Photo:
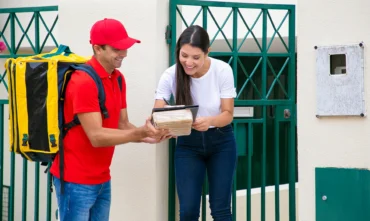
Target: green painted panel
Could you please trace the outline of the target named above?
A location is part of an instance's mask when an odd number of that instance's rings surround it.
[[[316,168],[316,221],[370,221],[370,171],[362,169],[329,168]]]

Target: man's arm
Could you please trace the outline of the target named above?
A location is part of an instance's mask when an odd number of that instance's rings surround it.
[[[120,113],[120,117],[119,126],[118,128],[122,130],[131,129],[137,128],[137,127],[129,122],[127,110],[125,107],[124,109],[121,109]]]
[[[102,126],[102,122],[101,113],[97,112],[91,112],[89,113],[82,113],[78,114],[78,117],[84,130],[88,137],[91,143],[95,147],[103,147],[110,146],[132,142],[140,142],[143,138],[148,137],[152,137],[159,140],[162,134],[161,130],[156,130],[151,124],[149,120],[146,120],[146,124],[144,126],[137,128],[124,130],[105,128]]]
[[[129,122],[127,110],[125,107],[123,110],[122,108],[120,114],[119,129],[122,130],[131,130],[137,128],[137,127]],[[165,135],[168,132],[162,131],[162,137],[161,137],[158,139],[150,137],[144,137],[141,139],[137,141],[132,141],[135,142],[141,142],[154,144],[162,141],[169,137]]]

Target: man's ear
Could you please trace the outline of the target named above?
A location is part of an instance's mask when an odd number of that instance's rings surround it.
[[[97,52],[97,54],[104,50],[105,48],[105,46],[95,45],[93,45],[93,47],[96,54]]]
[[[94,53],[97,53],[99,49],[100,49],[98,45],[93,45],[93,49]]]

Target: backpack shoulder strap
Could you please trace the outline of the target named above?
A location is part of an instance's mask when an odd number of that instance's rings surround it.
[[[119,78],[117,78],[120,90],[122,93],[122,84],[123,78],[121,74],[120,76],[117,77]]]
[[[108,118],[109,116],[108,112],[105,106],[105,94],[101,79],[100,78],[99,76],[93,68],[93,67],[87,64],[80,64],[76,65],[71,65],[71,68],[82,71],[86,73],[93,79],[97,86],[98,92],[98,96],[100,108],[104,118]]]

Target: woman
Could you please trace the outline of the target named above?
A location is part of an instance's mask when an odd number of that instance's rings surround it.
[[[195,121],[190,136],[178,136],[175,154],[175,168],[176,182],[180,205],[180,221],[191,221],[198,220],[200,213],[200,206],[202,187],[206,171],[209,183],[209,202],[213,219],[219,221],[231,221],[231,196],[233,177],[237,162],[236,143],[231,123],[233,118],[234,99],[236,95],[232,69],[228,64],[222,61],[208,56],[210,44],[208,33],[199,26],[190,26],[180,35],[176,48],[176,64],[166,70],[161,77],[156,93],[155,107],[162,107],[166,105],[165,100],[169,100],[173,94],[177,105],[186,105],[195,104],[199,105],[198,115]]]

